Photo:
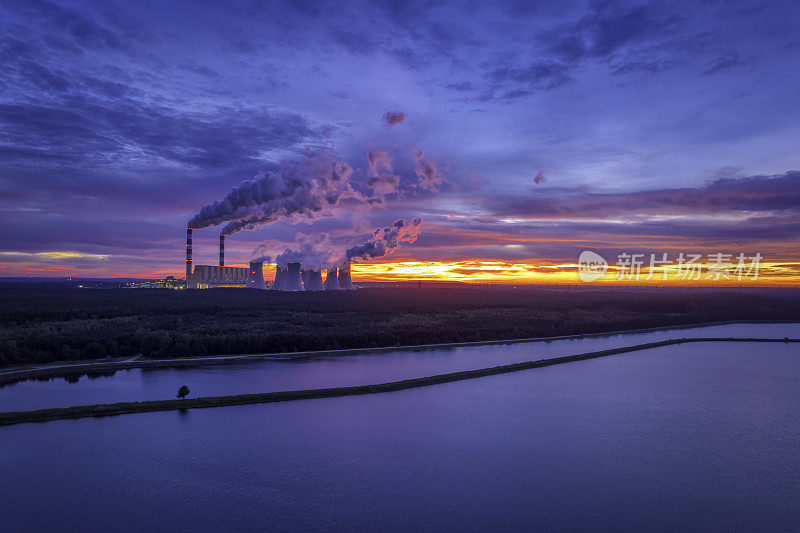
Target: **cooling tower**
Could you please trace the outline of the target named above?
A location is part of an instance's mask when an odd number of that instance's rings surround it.
[[[256,289],[266,289],[266,284],[263,275],[263,262],[251,261],[249,267],[249,272],[246,287]]]
[[[338,282],[341,289],[352,289],[352,286],[350,270],[350,264],[345,265],[338,273]]]
[[[220,234],[219,239],[219,265],[220,267],[224,267],[224,250],[225,234]]]
[[[192,271],[192,228],[187,228],[186,254],[186,274],[187,278],[191,275]]]
[[[320,291],[325,290],[322,280],[321,270],[312,270],[314,269],[308,271],[308,276],[305,282],[305,290],[310,291]]]
[[[271,288],[273,290],[284,290],[285,283],[286,277],[286,268],[284,267],[276,266],[276,274],[275,279]]]
[[[309,277],[309,274],[310,270],[308,269],[302,269],[301,271],[301,275],[303,286],[306,287],[306,291],[307,289],[307,285]]]
[[[338,275],[338,269],[335,267],[327,269],[327,276],[324,285],[325,290],[339,290],[339,285],[337,277]]]
[[[301,268],[301,263],[297,262],[292,263],[288,263],[287,267],[285,284],[282,290],[291,291],[303,291],[304,289],[302,281]]]

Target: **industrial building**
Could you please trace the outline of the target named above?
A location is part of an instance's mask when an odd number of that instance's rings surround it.
[[[204,265],[196,265],[192,274],[187,279],[187,288],[202,289],[218,287],[244,287],[248,285],[248,281],[250,277],[250,268],[244,268]]]

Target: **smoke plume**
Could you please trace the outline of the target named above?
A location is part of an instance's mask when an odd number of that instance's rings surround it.
[[[402,123],[406,116],[405,112],[397,111],[388,111],[382,117],[384,125],[387,129],[397,124]]]
[[[221,200],[203,207],[197,215],[189,221],[188,226],[196,229],[228,222],[221,232],[229,235],[244,229],[250,229],[274,222],[282,217],[298,220],[312,220],[327,216],[334,216],[336,210],[344,200],[349,199],[365,202],[370,201],[353,189],[350,181],[353,171],[346,162],[336,161],[332,153],[325,152],[311,156],[299,161],[284,161],[278,170],[259,174],[252,180],[244,181],[230,192]]]
[[[384,256],[393,252],[403,244],[411,244],[415,242],[421,231],[422,217],[416,217],[406,224],[405,219],[397,219],[392,226],[377,229],[369,240],[360,245],[355,246],[346,250],[344,260],[348,263],[358,260],[367,260]]]

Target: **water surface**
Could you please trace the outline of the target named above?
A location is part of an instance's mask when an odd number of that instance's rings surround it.
[[[796,345],[699,343],[660,348],[599,359],[384,394],[176,412],[165,412],[0,427],[0,515],[8,531],[51,529],[93,531],[106,529],[323,531],[424,530],[454,531],[507,530],[787,531],[800,529],[800,360]]]

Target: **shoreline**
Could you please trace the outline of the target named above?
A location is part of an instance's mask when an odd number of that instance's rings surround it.
[[[107,416],[174,410],[181,410],[241,405],[247,405],[320,398],[328,398],[389,392],[477,378],[579,361],[673,345],[696,342],[749,342],[800,343],[800,338],[718,338],[694,338],[672,339],[605,350],[491,367],[481,369],[455,372],[405,380],[368,385],[248,394],[187,399],[156,400],[137,402],[126,402],[0,413],[0,426],[24,423]]]
[[[311,358],[342,355],[350,355],[396,351],[406,351],[492,345],[544,342],[629,334],[686,329],[737,324],[800,324],[798,320],[736,320],[698,323],[612,331],[547,337],[538,337],[409,345],[291,352],[282,352],[255,354],[237,354],[164,359],[141,359],[117,361],[109,361],[73,362],[52,366],[25,368],[0,372],[0,385],[6,385],[30,379],[65,377],[78,374],[126,370],[140,368],[171,368],[291,359],[298,358]]]

